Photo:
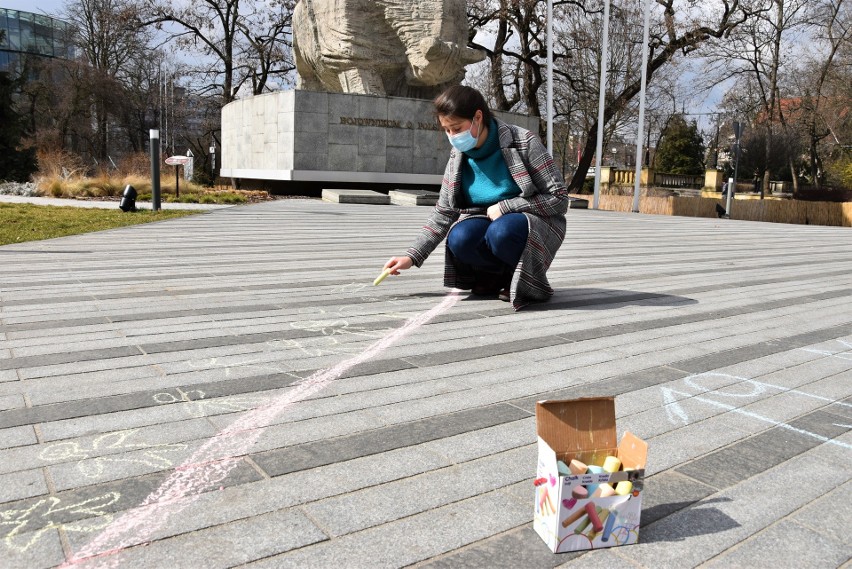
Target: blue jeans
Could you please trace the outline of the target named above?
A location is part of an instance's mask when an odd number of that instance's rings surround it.
[[[447,237],[447,246],[458,261],[487,272],[498,273],[508,270],[513,270],[520,258],[526,245],[528,234],[528,221],[523,213],[511,213],[503,215],[493,222],[489,219],[476,217],[466,219],[458,223],[452,228]]]

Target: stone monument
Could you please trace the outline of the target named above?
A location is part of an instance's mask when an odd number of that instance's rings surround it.
[[[299,79],[297,87],[307,90],[382,95],[432,99],[448,86],[460,83],[465,75],[464,66],[484,60],[484,53],[467,47],[468,31],[464,0],[300,0],[293,13],[294,53]]]
[[[433,114],[431,100],[447,86],[462,82],[466,65],[482,60],[485,54],[466,47],[468,32],[464,0],[299,0],[293,15],[294,51],[298,74],[297,89],[238,99],[222,109],[222,176],[243,179],[435,186],[440,184],[450,147]],[[539,118],[497,113],[505,120],[537,132]]]

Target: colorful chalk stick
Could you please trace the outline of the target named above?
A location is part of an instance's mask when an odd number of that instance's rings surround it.
[[[572,474],[576,475],[585,474],[587,471],[587,465],[578,460],[575,459],[570,461],[569,468]]]
[[[578,509],[569,516],[563,520],[562,525],[563,528],[567,528],[586,514],[585,509]]]
[[[583,515],[580,519],[580,523],[575,527],[574,533],[579,534],[583,533],[590,523],[590,520],[587,512],[583,511]]]
[[[567,476],[571,475],[571,471],[567,465],[562,461],[557,461],[557,469],[560,476]]]
[[[606,543],[609,539],[616,522],[617,514],[615,511],[611,511],[608,517],[607,517],[602,536],[602,541]]]
[[[596,532],[602,531],[603,527],[599,517],[598,512],[601,509],[597,507],[591,502],[587,502],[584,507],[589,517],[590,522],[594,528]]]
[[[595,492],[593,497],[607,497],[612,496],[616,494],[616,490],[609,484],[601,484]]]
[[[609,509],[601,509],[599,513],[599,518],[602,524],[604,524],[610,513]],[[589,539],[593,541],[601,532],[592,530],[588,535]]]
[[[374,280],[373,285],[376,286],[382,282],[389,274],[390,276],[390,269],[384,269],[382,273]]]
[[[572,498],[577,499],[585,499],[589,497],[587,489],[583,486],[576,486],[572,488]]]
[[[588,473],[600,474],[604,473],[604,469],[600,466],[594,465],[588,465]],[[597,490],[600,484],[591,484],[587,486],[588,495],[592,496]]]
[[[632,482],[628,481],[621,481],[616,484],[615,491],[616,495],[625,496],[631,493],[633,487]]]
[[[618,457],[610,455],[606,457],[603,466],[603,470],[610,473],[617,472],[621,467],[621,461]]]

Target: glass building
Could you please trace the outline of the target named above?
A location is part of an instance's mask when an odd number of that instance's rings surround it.
[[[7,71],[12,69],[20,58],[25,55],[30,55],[42,57],[72,59],[74,55],[74,50],[71,44],[72,26],[65,22],[48,16],[15,10],[0,8],[0,67],[0,71]]]

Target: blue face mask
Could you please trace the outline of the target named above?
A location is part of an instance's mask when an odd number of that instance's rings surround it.
[[[475,137],[471,134],[472,124],[470,129],[467,130],[454,135],[447,134],[449,141],[453,147],[462,152],[466,152],[474,148],[477,142],[477,137]]]

